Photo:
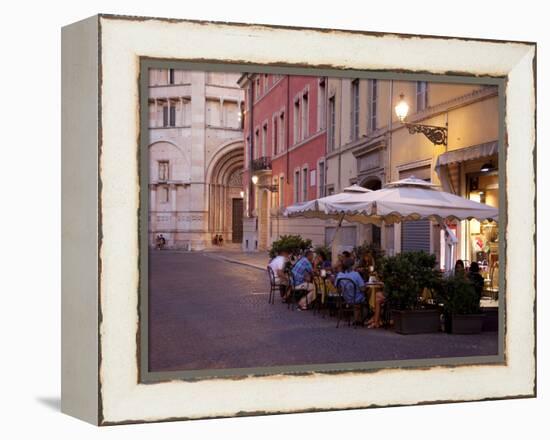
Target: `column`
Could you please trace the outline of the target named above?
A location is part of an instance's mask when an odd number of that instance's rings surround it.
[[[223,232],[226,232],[227,226],[227,187],[224,185],[222,185],[222,198],[221,202],[222,210],[222,218],[221,227]],[[224,236],[224,241],[228,238]]]
[[[158,127],[159,126],[158,121],[158,101],[155,97],[154,102],[154,121],[153,125],[154,127]]]
[[[394,226],[394,254],[400,253],[401,251],[401,229],[402,223],[395,223]]]
[[[236,128],[241,128],[241,121],[244,116],[245,115],[241,114],[241,101],[239,98],[237,101],[237,124]],[[246,149],[247,147],[245,144],[245,152],[246,154]],[[279,133],[277,133],[277,137],[279,138]],[[278,125],[280,123],[279,119],[278,121]],[[240,115],[240,119],[239,117],[238,115]],[[246,161],[246,156],[245,159]]]
[[[217,188],[216,184],[212,184],[212,198],[210,208],[212,211],[212,216],[213,220],[212,225],[212,231],[210,232],[216,233],[217,223],[216,208],[215,210],[216,204],[216,194]]]
[[[219,123],[222,128],[224,125],[225,120],[224,109],[224,101],[223,97],[220,97],[220,108]]]
[[[184,114],[184,106],[183,97],[181,97],[179,98],[180,106],[180,120],[179,125],[182,126],[183,126],[185,121]]]

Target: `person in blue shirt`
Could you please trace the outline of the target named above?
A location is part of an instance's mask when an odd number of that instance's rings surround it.
[[[353,260],[349,259],[344,259],[343,264],[343,269],[336,277],[336,283],[337,287],[339,279],[349,279],[353,281],[357,287],[356,290],[350,282],[342,282],[343,296],[346,303],[351,305],[363,303],[365,301],[364,286],[365,284],[363,279],[359,273],[353,269]]]
[[[346,279],[351,280],[351,282],[347,281],[340,282],[343,297],[345,302],[353,308],[354,322],[357,324],[362,324],[363,322],[362,305],[365,301],[364,287],[365,283],[361,275],[353,269],[354,265],[353,259],[349,258],[343,260],[342,265],[342,271],[337,274],[335,281],[337,287],[339,284],[339,280]]]
[[[308,291],[306,295],[300,299],[298,306],[300,310],[306,310],[308,305],[314,300],[315,294],[315,288],[313,282],[313,269],[312,262],[315,254],[311,251],[307,251],[303,257],[295,263],[292,269],[292,272],[294,280],[294,286],[296,290],[303,290]]]

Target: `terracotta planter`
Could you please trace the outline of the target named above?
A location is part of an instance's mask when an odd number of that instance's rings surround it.
[[[483,322],[482,331],[498,331],[498,322],[499,318],[498,307],[487,307],[482,309],[482,313],[484,314],[484,318]]]
[[[477,314],[461,315],[453,314],[451,318],[451,333],[456,334],[475,334],[481,332],[485,316],[484,314]]]
[[[440,327],[440,312],[436,309],[423,309],[421,310],[408,310],[404,311],[400,310],[392,310],[392,318],[394,322],[394,329],[397,333],[404,334],[435,333],[439,331]]]

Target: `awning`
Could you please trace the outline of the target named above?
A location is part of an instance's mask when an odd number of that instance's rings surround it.
[[[460,149],[447,152],[438,156],[435,166],[435,170],[438,175],[444,190],[457,194],[459,191],[459,165],[464,162],[486,158],[493,156],[498,155],[498,141],[493,141]]]

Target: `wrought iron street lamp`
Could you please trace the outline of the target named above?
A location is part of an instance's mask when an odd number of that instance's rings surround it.
[[[409,131],[410,134],[421,133],[425,135],[434,145],[442,145],[447,146],[448,127],[446,127],[427,125],[405,122],[409,111],[409,106],[404,98],[404,94],[400,94],[400,102],[396,105],[395,110],[397,116],[401,123],[405,125]]]

